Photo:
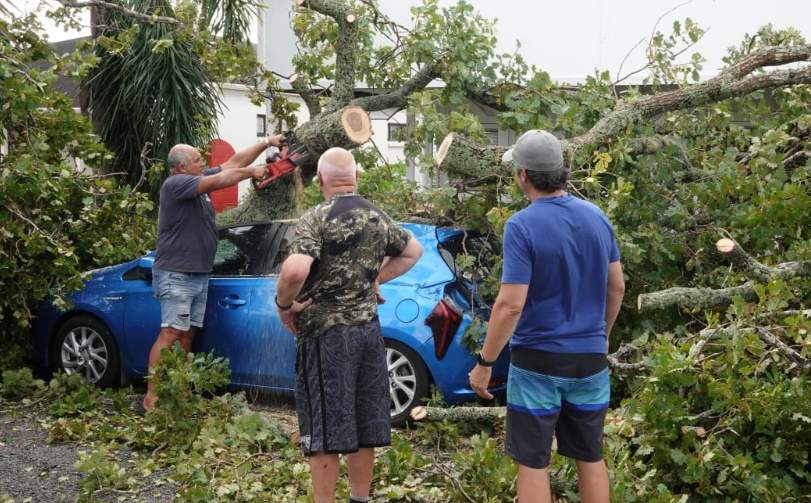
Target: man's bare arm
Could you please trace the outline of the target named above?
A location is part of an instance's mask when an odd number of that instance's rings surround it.
[[[609,263],[608,275],[605,318],[606,326],[606,338],[608,339],[609,336],[620,309],[622,300],[625,292],[625,284],[621,264],[618,260],[617,262]]]
[[[216,190],[232,186],[243,180],[249,178],[253,178],[260,181],[265,177],[267,171],[264,166],[253,166],[237,169],[232,169],[208,176],[203,176],[198,185],[197,190],[198,195],[209,193]]]
[[[379,272],[377,279],[377,284],[383,284],[407,272],[419,259],[422,255],[423,251],[421,246],[417,240],[412,236],[406,247],[400,255],[388,258],[383,264]]]
[[[237,153],[228,160],[221,164],[223,171],[232,169],[245,167],[256,160],[269,146],[280,147],[284,140],[284,135],[277,135],[268,138]]]

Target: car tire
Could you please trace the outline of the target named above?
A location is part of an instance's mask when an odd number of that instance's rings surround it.
[[[87,380],[101,387],[110,387],[116,383],[120,373],[120,357],[117,343],[108,329],[102,322],[95,318],[87,315],[82,315],[71,318],[61,325],[56,334],[52,355],[53,367],[68,374],[78,373]]]
[[[427,369],[421,358],[409,347],[397,341],[386,339],[385,343],[391,401],[391,424],[397,427],[404,426],[408,419],[411,409],[420,404],[421,400],[427,395],[429,388],[429,378]]]

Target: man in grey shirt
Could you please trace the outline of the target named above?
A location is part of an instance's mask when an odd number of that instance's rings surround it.
[[[208,194],[212,191],[232,186],[248,178],[262,180],[267,174],[266,165],[248,166],[269,146],[280,147],[284,140],[283,135],[277,135],[240,151],[218,167],[204,170],[205,163],[199,151],[190,145],[178,144],[171,149],[167,159],[170,175],[161,186],[156,257],[153,266],[153,287],[161,305],[161,329],[149,355],[149,372],[161,358],[161,350],[170,349],[177,340],[185,351],[190,351],[194,335],[203,324],[207,298],[208,276],[212,269],[218,240],[214,209]],[[147,383],[147,392],[143,402],[143,411],[149,411],[155,406],[154,383],[150,378]]]

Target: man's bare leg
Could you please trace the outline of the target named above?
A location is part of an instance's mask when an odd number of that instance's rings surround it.
[[[326,454],[322,452],[316,452],[311,455],[309,459],[313,492],[314,500],[315,503],[335,503],[335,495],[340,465],[338,454]]]
[[[191,342],[193,339],[195,331],[194,326],[187,331],[183,331],[170,327],[162,327],[157,338],[150,351],[148,362],[150,376],[153,368],[162,358],[161,350],[166,349],[171,349],[175,342],[180,341],[182,347],[185,351],[189,352],[191,348]],[[154,379],[147,379],[147,391],[142,405],[147,412],[153,409],[157,398],[154,394]]]
[[[579,479],[579,492],[582,503],[608,503],[610,500],[610,487],[607,467],[605,461],[602,460],[597,462],[592,462],[576,461]]]
[[[518,503],[552,503],[548,468],[536,469],[518,463],[517,489]]]
[[[375,452],[374,448],[361,448],[355,453],[347,454],[346,458],[350,487],[351,495],[361,498],[365,498],[369,496],[371,483],[373,475]]]

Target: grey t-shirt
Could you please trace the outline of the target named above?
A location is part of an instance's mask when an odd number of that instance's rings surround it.
[[[161,188],[160,197],[157,245],[154,267],[162,270],[193,273],[208,273],[212,270],[218,237],[214,208],[208,194],[197,195],[197,189],[202,177],[184,174],[175,174],[166,179]],[[215,174],[221,172],[221,166],[203,171],[204,176]]]

